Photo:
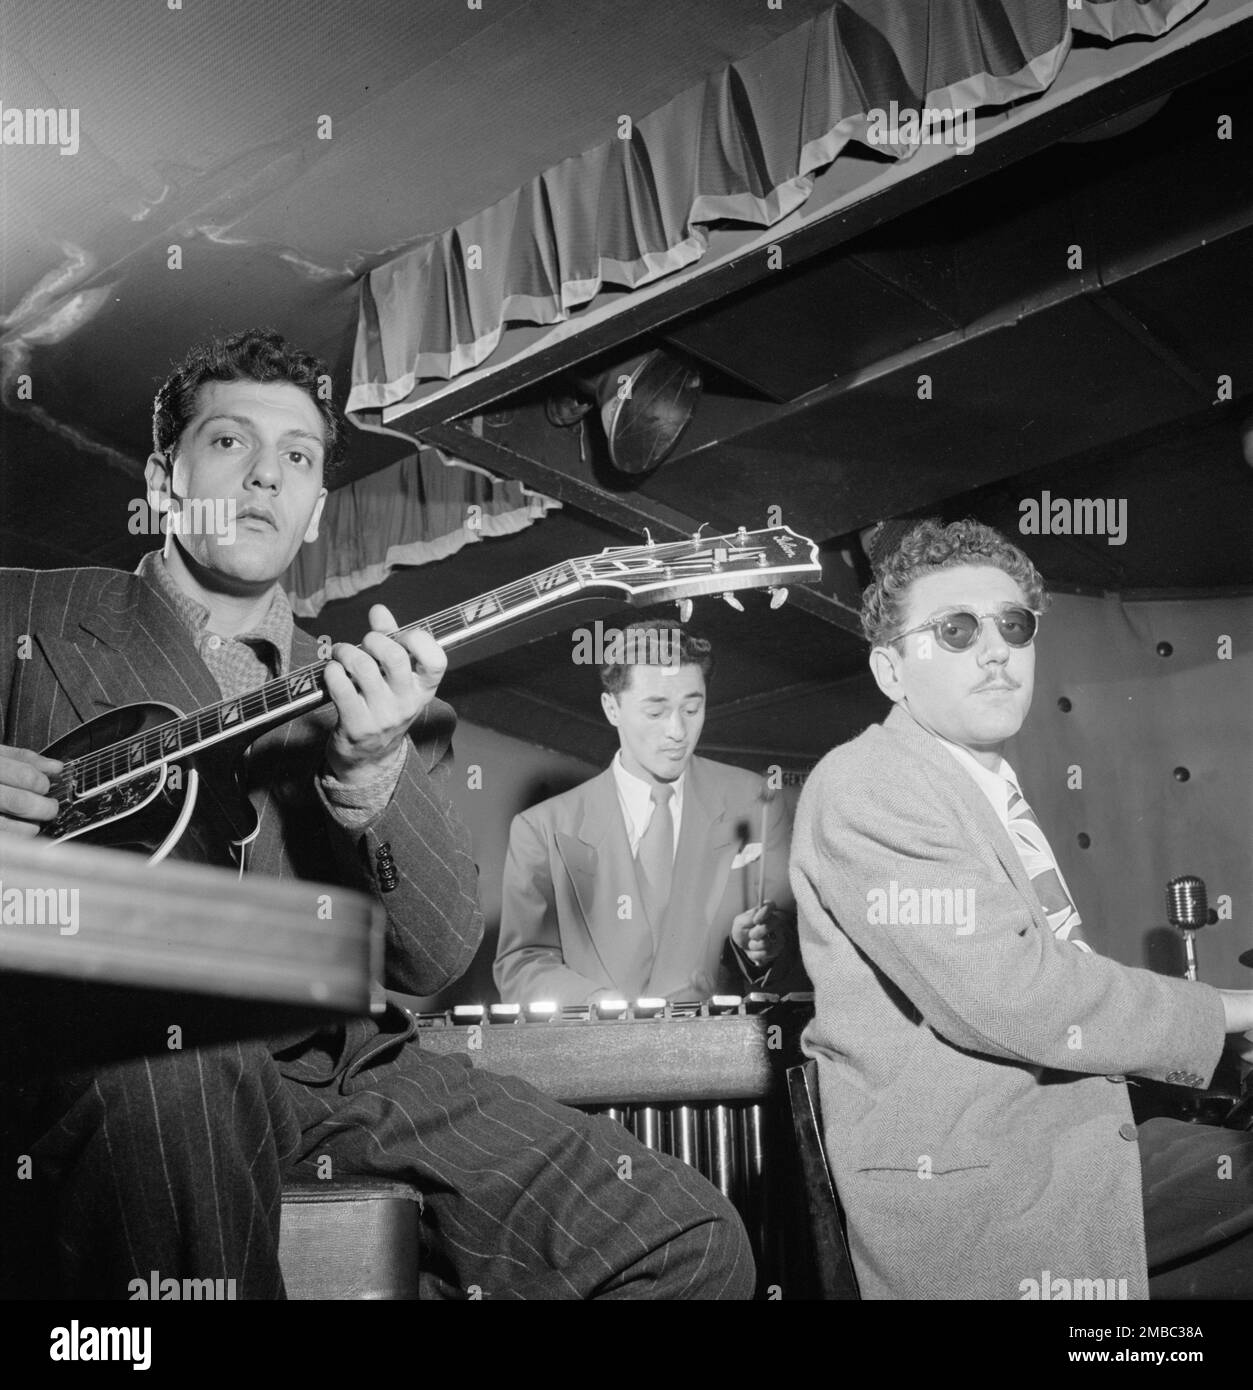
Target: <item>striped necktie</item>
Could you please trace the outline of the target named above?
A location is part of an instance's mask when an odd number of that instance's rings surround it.
[[[1013,782],[1007,780],[1009,790],[1008,813],[1010,835],[1055,936],[1060,940],[1068,939],[1081,928],[1082,922],[1047,839],[1032,809]],[[1075,944],[1088,949],[1080,936],[1076,935]]]
[[[674,824],[670,804],[675,789],[666,782],[652,785],[650,792],[653,803],[652,813],[637,850],[637,870],[640,876],[645,909],[654,927],[660,922],[670,895],[673,872],[674,850]]]

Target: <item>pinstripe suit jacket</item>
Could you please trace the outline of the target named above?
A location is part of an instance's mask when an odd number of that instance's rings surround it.
[[[337,883],[378,895],[387,910],[385,984],[419,996],[434,993],[460,976],[471,960],[484,930],[468,836],[446,794],[455,717],[450,707],[436,700],[412,728],[409,754],[390,805],[363,830],[343,828],[325,809],[313,785],[335,717],[330,706],[282,725],[255,742],[248,763],[249,790],[261,824],[248,861],[254,871]],[[79,724],[119,705],[156,699],[186,712],[220,701],[221,694],[180,621],[160,594],[136,575],[99,567],[56,571],[0,570],[0,743],[39,750]],[[390,843],[400,883],[393,892],[379,893],[375,854],[382,843]],[[317,660],[316,642],[297,627],[293,635],[292,666]],[[350,1041],[360,1042],[371,1029],[351,1024]]]
[[[1223,1009],[1215,989],[1123,966],[1055,939],[1009,837],[981,790],[945,749],[898,706],[885,722],[826,755],[808,781],[798,807],[791,856],[803,954],[816,994],[816,1013],[804,1045],[818,1061],[827,1154],[847,1213],[851,1251],[865,1297],[1019,1299],[1029,1278],[1122,1279],[1131,1298],[1147,1297],[1140,1166],[1130,1105],[1119,1073],[1208,1082],[1223,1046]],[[944,893],[972,909],[964,921],[946,913]],[[906,890],[929,895],[924,911],[909,910]]]

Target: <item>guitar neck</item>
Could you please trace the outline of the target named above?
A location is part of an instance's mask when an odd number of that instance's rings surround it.
[[[592,588],[628,603],[645,604],[747,588],[775,587],[793,580],[814,580],[822,574],[814,543],[781,525],[763,531],[606,550],[599,555],[569,560],[398,629],[394,635],[421,629],[446,649],[518,622],[539,609],[569,600]],[[258,733],[328,702],[323,676],[328,661],[320,660],[269,682],[243,696],[222,701],[73,760],[61,774],[77,796],[85,796],[247,732]]]
[[[85,795],[251,731],[275,726],[329,702],[323,679],[327,660],[318,660],[271,681],[241,697],[224,700],[76,760],[69,769],[76,794]],[[424,630],[446,649],[521,618],[536,609],[578,592],[588,580],[579,570],[584,561],[568,561],[397,629],[393,636]]]

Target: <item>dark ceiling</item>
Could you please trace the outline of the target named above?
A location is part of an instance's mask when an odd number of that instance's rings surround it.
[[[686,516],[723,529],[764,523],[770,508],[823,544],[827,592],[843,602],[820,612],[750,606],[750,617],[706,600],[696,619],[729,655],[720,668],[705,742],[759,764],[763,753],[803,765],[878,715],[879,706],[850,610],[867,575],[857,529],[891,516],[977,517],[1014,535],[1056,589],[1124,592],[1253,589],[1253,471],[1241,455],[1242,424],[1253,411],[1253,161],[1237,142],[1216,139],[1218,113],[1253,125],[1253,65],[1246,62],[1176,92],[1156,116],[1119,138],[1058,145],[692,315],[617,355],[662,341],[687,353],[705,371],[707,390],[677,453],[639,488],[612,483],[599,437],[555,430],[542,414],[543,387],[496,404],[485,431],[505,465],[512,456],[605,488],[644,520]],[[594,678],[569,664],[569,637],[560,636],[475,666],[455,681],[468,713],[514,703],[524,725],[550,717],[531,708],[538,690],[552,709],[550,740],[596,757],[611,747],[595,711]],[[1022,502],[1050,498],[1103,498],[1125,507],[1125,541],[1114,545],[1105,536],[1021,535]],[[512,471],[539,486],[544,474],[522,466]],[[1067,267],[1073,245],[1082,249],[1082,269]],[[581,367],[591,370],[615,360],[611,353]]]
[[[717,530],[764,524],[772,509],[822,546],[824,584],[772,613],[763,595],[745,594],[743,614],[711,598],[698,603],[695,625],[716,641],[719,661],[704,747],[726,758],[805,765],[878,714],[854,614],[866,571],[856,532],[887,516],[975,516],[1017,534],[1022,501],[1043,496],[1126,500],[1127,538],[1117,547],[1100,536],[1020,536],[1021,543],[1056,588],[1097,591],[1253,589],[1253,471],[1241,456],[1241,425],[1253,409],[1253,65],[1248,20],[1219,56],[1210,48],[1155,115],[1127,133],[1080,143],[1062,142],[972,180],[954,159],[949,191],[851,238],[836,232],[803,261],[579,363],[583,372],[614,365],[647,346],[665,344],[699,365],[707,385],[677,454],[641,483],[613,474],[594,427],[554,428],[543,411],[552,380],[536,381],[487,406],[478,432],[449,419],[426,431],[429,439],[564,501],[565,510],[509,538],[482,542],[436,564],[395,572],[381,588],[331,605],[308,627],[340,637],[359,637],[370,602],[384,601],[406,622],[569,557],[640,540],[645,526],[666,540],[707,522]],[[246,247],[187,264],[174,302],[159,236],[135,250],[114,315],[33,352],[42,417],[4,412],[0,504],[4,564],[132,566],[153,539],[129,535],[121,521],[135,495],[153,373],[203,326],[228,327],[211,307],[222,294],[345,364],[353,333],[349,278],[316,281]],[[572,663],[569,616],[560,631],[454,670],[446,688],[466,718],[598,761],[613,744],[597,710],[595,672]],[[362,434],[353,438],[354,473],[365,474],[407,451],[403,440]],[[164,357],[139,340],[159,310]],[[129,323],[137,344],[132,362],[117,335]],[[1219,116],[1230,115],[1235,139],[1218,139]]]

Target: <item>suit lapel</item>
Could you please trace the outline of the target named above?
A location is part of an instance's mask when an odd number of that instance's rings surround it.
[[[916,753],[938,770],[953,787],[967,812],[991,847],[1013,885],[1030,907],[1033,918],[1042,930],[1049,930],[1047,919],[1013,842],[983,791],[949,752],[939,746],[935,738],[924,730],[900,706],[895,706],[884,723],[884,727],[909,744]]]
[[[581,816],[571,836],[558,834],[557,842],[586,930],[608,977],[630,998],[644,993],[650,937],[625,827],[611,770],[607,769],[586,786]],[[623,895],[630,898],[632,917],[626,921],[618,918],[618,902]]]
[[[160,595],[136,575],[120,575],[75,621],[69,617],[60,630],[37,631],[35,637],[60,687],[83,722],[119,705],[153,700],[168,703],[186,713],[221,699],[217,686],[198,657],[184,628]],[[72,595],[66,613],[72,613]]]

